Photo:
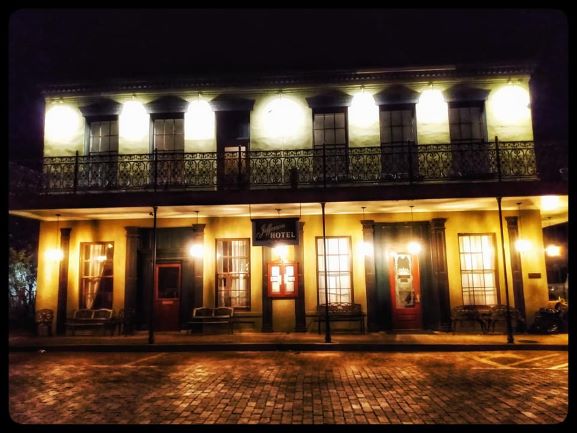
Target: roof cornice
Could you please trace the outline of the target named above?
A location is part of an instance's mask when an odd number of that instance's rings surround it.
[[[364,84],[421,80],[436,80],[469,77],[503,77],[532,74],[535,68],[534,64],[524,64],[504,65],[450,65],[426,67],[376,68],[357,70],[312,71],[291,72],[275,74],[252,74],[238,75],[216,74],[200,76],[174,77],[146,79],[110,79],[105,82],[86,82],[51,84],[43,86],[43,96],[81,95],[108,92],[121,92],[132,93],[176,89],[201,91],[226,87],[269,87],[317,85],[321,84],[330,85]]]

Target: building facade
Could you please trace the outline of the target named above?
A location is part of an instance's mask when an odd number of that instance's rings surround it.
[[[534,141],[530,103],[530,68],[520,66],[448,67],[307,73],[254,77],[233,76],[77,85],[56,85],[45,89],[46,116],[43,160],[26,171],[21,164],[12,166],[10,213],[40,220],[37,308],[56,310],[55,332],[63,333],[65,320],[78,308],[133,309],[138,327],[146,328],[152,311],[156,330],[180,330],[197,306],[233,306],[241,330],[315,332],[312,320],[320,304],[331,303],[360,303],[369,331],[450,329],[451,310],[456,306],[506,304],[506,294],[528,323],[548,299],[542,227],[545,220],[567,221],[567,179],[562,176],[563,155]]]

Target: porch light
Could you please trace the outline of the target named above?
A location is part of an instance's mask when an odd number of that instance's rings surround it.
[[[561,254],[561,250],[560,246],[554,244],[550,244],[545,248],[545,252],[548,257],[559,257]]]
[[[204,256],[204,248],[202,244],[194,244],[189,247],[189,255],[192,257],[196,258],[200,258]]]
[[[522,253],[530,250],[532,246],[531,245],[530,241],[526,240],[521,237],[521,229],[520,208],[521,202],[517,202],[518,210],[518,238],[515,242],[515,248],[516,248],[518,252]]]
[[[291,135],[292,131],[297,131],[302,128],[303,118],[303,111],[294,100],[279,92],[277,96],[265,106],[265,110],[267,117],[263,127],[267,136],[275,138],[282,138]]]
[[[416,114],[419,122],[428,123],[448,123],[448,107],[443,95],[439,89],[435,89],[431,83],[429,90],[427,89],[422,92],[416,105]]]
[[[530,113],[529,105],[530,103],[529,92],[524,88],[516,84],[509,83],[497,90],[494,95],[493,100],[495,116],[500,120],[506,123],[515,123],[528,117]]]
[[[360,91],[354,94],[349,110],[349,117],[351,124],[353,124],[362,127],[366,127],[372,124],[378,123],[379,111],[373,97],[370,93],[365,91],[364,86],[362,86]]]
[[[413,225],[414,221],[413,216],[413,205],[410,206],[411,212],[411,227],[410,231],[411,235],[411,242],[410,240],[407,246],[408,251],[412,254],[415,255],[420,253],[422,248],[421,243],[414,239],[413,234]]]
[[[542,196],[540,200],[541,204],[541,209],[545,211],[555,210],[559,208],[560,204],[560,200],[558,196],[553,196],[549,195],[551,196]]]
[[[149,128],[149,117],[142,103],[139,102],[133,99],[124,103],[122,111],[119,117],[119,132],[122,137],[131,140],[136,140],[144,138],[148,132]]]
[[[61,248],[59,247],[60,243],[60,237],[59,220],[60,214],[56,214],[57,218],[56,235],[56,243],[57,247],[53,248],[47,250],[45,254],[46,259],[53,261],[60,261],[64,258],[64,254]]]
[[[215,135],[215,115],[208,101],[200,98],[200,92],[197,99],[190,102],[186,113],[185,114],[185,138],[197,140],[204,139],[212,139]]]
[[[81,118],[77,110],[73,109],[71,106],[64,104],[60,101],[49,108],[46,113],[45,118],[45,135],[49,140],[60,141],[68,141],[73,139],[80,126]]]
[[[276,244],[273,248],[273,254],[282,262],[286,262],[288,258],[288,245],[284,244]]]
[[[361,254],[365,256],[372,256],[374,251],[374,248],[372,243],[367,241],[362,241],[360,244],[359,249]]]

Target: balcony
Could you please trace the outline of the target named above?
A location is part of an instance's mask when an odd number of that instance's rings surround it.
[[[23,172],[22,162],[11,165],[11,193],[24,192],[43,195],[109,192],[158,191],[196,191],[326,188],[377,185],[430,184],[465,182],[539,180],[539,175],[533,141],[505,142],[416,145],[411,143],[378,147],[331,147],[296,150],[246,151],[211,152],[179,153],[156,152],[148,154],[96,154],[84,156],[46,157],[41,162],[41,171],[27,170]]]

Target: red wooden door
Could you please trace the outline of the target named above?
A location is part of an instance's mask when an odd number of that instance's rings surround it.
[[[160,331],[179,330],[180,293],[181,285],[181,267],[180,263],[165,263],[156,265],[155,280],[155,304],[154,319],[155,329]]]
[[[390,254],[389,269],[391,294],[392,308],[393,329],[422,329],[422,316],[419,267],[418,256],[408,253],[394,253]]]

